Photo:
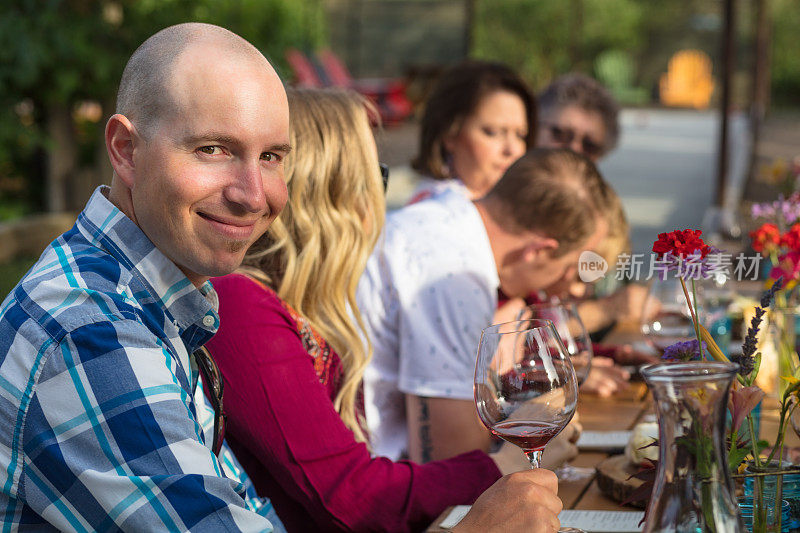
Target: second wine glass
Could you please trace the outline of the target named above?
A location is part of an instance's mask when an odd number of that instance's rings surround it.
[[[554,326],[570,357],[579,387],[586,379],[590,371],[593,354],[591,338],[582,321],[575,303],[571,302],[557,303],[543,303],[530,305],[520,312],[518,319],[526,319],[549,320],[553,322]]]
[[[484,329],[480,337],[474,382],[474,395],[478,413],[484,425],[495,435],[521,448],[527,456],[532,468],[538,468],[543,449],[569,422],[574,414],[577,402],[578,384],[569,354],[550,320],[525,319],[491,326]]]
[[[692,340],[695,336],[693,325],[689,308],[680,281],[676,278],[671,277],[664,279],[656,278],[651,282],[642,313],[641,331],[647,342],[656,352],[660,356],[665,348],[677,342]],[[694,309],[698,308],[695,302]]]

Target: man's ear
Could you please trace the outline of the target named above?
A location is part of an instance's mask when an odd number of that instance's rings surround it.
[[[543,254],[550,253],[559,247],[559,242],[553,238],[535,235],[530,238],[523,251],[523,258],[525,262],[532,263],[541,257]]]
[[[105,130],[105,140],[109,159],[115,173],[128,188],[132,188],[135,176],[135,167],[133,155],[136,130],[128,118],[120,114],[115,114],[109,118]]]

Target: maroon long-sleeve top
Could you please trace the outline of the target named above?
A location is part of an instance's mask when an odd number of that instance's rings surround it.
[[[221,328],[208,346],[224,377],[224,407],[227,417],[226,438],[260,494],[270,498],[281,520],[289,531],[422,531],[449,505],[471,503],[501,475],[495,464],[483,451],[472,451],[447,460],[421,465],[407,461],[394,462],[382,457],[371,457],[365,444],[357,442],[332,405],[342,376],[338,355],[321,342],[322,350],[312,356],[307,350],[310,328],[299,327],[297,318],[272,291],[242,275],[235,274],[212,280],[220,299]]]

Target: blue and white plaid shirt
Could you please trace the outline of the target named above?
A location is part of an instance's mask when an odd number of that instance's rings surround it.
[[[270,531],[269,521],[243,507],[242,484],[225,477],[198,423],[192,394],[198,377],[190,354],[215,334],[219,324],[216,295],[208,282],[198,291],[180,270],[149,241],[140,229],[106,199],[102,186],[95,192],[73,228],[55,240],[0,307],[0,509],[3,531],[31,530],[228,531]]]

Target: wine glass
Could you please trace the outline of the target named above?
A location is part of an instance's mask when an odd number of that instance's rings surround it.
[[[593,354],[591,339],[578,313],[577,305],[573,302],[543,303],[530,305],[520,312],[518,319],[535,319],[552,321],[557,332],[569,354],[579,386],[585,381],[590,371]]]
[[[660,355],[666,347],[676,343],[688,341],[695,338],[694,328],[686,298],[679,280],[673,276],[665,279],[656,278],[650,285],[648,295],[645,301],[642,316],[641,330],[648,345]]]
[[[484,425],[495,435],[521,448],[526,455],[532,468],[539,467],[542,452],[548,442],[566,426],[574,414],[577,402],[578,384],[569,354],[550,320],[525,319],[491,326],[483,329],[479,344],[474,383],[474,393],[478,414]]]

